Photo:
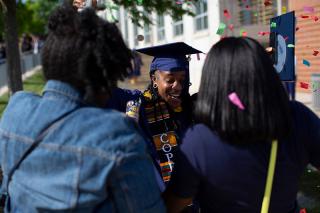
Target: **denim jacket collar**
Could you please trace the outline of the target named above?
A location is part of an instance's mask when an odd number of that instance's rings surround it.
[[[44,89],[42,93],[43,97],[50,96],[50,94],[54,94],[59,96],[63,96],[76,102],[84,103],[83,99],[83,95],[76,89],[69,84],[61,81],[55,80],[49,80],[46,84]]]

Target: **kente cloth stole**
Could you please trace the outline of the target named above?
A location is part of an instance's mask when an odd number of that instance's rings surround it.
[[[176,153],[179,140],[176,134],[177,125],[171,117],[170,119],[170,114],[166,104],[164,101],[157,101],[156,103],[152,100],[150,91],[146,90],[143,94],[145,101],[145,113],[147,120],[148,126],[152,136],[154,145],[156,149],[157,154],[160,161],[160,167],[163,180],[165,183],[169,181],[173,170],[175,153]]]

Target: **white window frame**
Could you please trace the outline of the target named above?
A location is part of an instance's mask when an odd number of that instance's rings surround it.
[[[200,31],[209,29],[208,28],[208,4],[207,0],[201,0],[195,4],[199,4],[201,14],[196,14],[194,18],[195,27],[195,31]],[[205,13],[204,11],[204,3],[207,4]],[[200,28],[197,24],[197,21],[200,20]],[[205,25],[205,21],[207,22],[206,27]],[[197,12],[196,9],[195,7],[195,12]]]
[[[183,35],[184,33],[183,17],[181,17],[181,20],[178,20],[173,23],[173,34],[175,37]],[[176,33],[179,31],[180,33]],[[181,28],[181,32],[180,31]]]
[[[139,42],[137,38],[139,29],[137,28],[139,28],[137,24],[134,24],[133,27],[133,33],[134,37],[133,35],[134,42],[134,46],[138,46]]]
[[[146,43],[150,43],[151,41],[151,28],[150,24],[144,24],[144,31],[143,29],[144,33],[144,42]],[[147,29],[149,30],[146,30]]]
[[[165,17],[162,15],[158,15],[157,18],[157,40],[160,41],[166,40],[165,39]],[[164,25],[160,26],[160,18],[162,19],[162,24]]]

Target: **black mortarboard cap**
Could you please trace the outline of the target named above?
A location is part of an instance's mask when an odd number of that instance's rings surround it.
[[[153,72],[157,70],[164,71],[168,71],[172,72],[179,71],[184,71],[188,72],[189,70],[189,62],[185,55],[189,55],[192,54],[203,53],[202,52],[190,46],[183,42],[174,42],[176,43],[172,43],[156,46],[138,49],[135,51],[152,56],[154,56],[154,58],[150,66],[150,72]]]

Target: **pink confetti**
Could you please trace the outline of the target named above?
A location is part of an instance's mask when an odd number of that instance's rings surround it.
[[[230,19],[231,17],[231,16],[227,9],[224,9],[224,17],[225,15],[226,19]]]
[[[312,17],[314,21],[318,21],[320,19],[316,16],[314,16]]]
[[[234,91],[232,94],[231,92],[228,96],[229,100],[240,109],[243,110],[245,109],[241,101],[238,96]]]
[[[271,33],[269,32],[260,31],[259,33],[258,31],[258,35],[264,36],[265,35],[269,35]]]
[[[304,208],[299,210],[301,211],[298,213],[307,213],[306,209]]]
[[[234,28],[234,25],[233,24],[229,24],[228,27],[232,32]]]
[[[284,40],[287,41],[288,37],[287,35],[285,38],[284,36]]]
[[[314,8],[309,6],[304,6],[304,12],[314,13]]]
[[[247,32],[245,31],[243,31],[242,34],[243,37],[246,37],[247,36]]]
[[[249,7],[251,6],[247,5],[244,7],[249,10],[251,8]]]

